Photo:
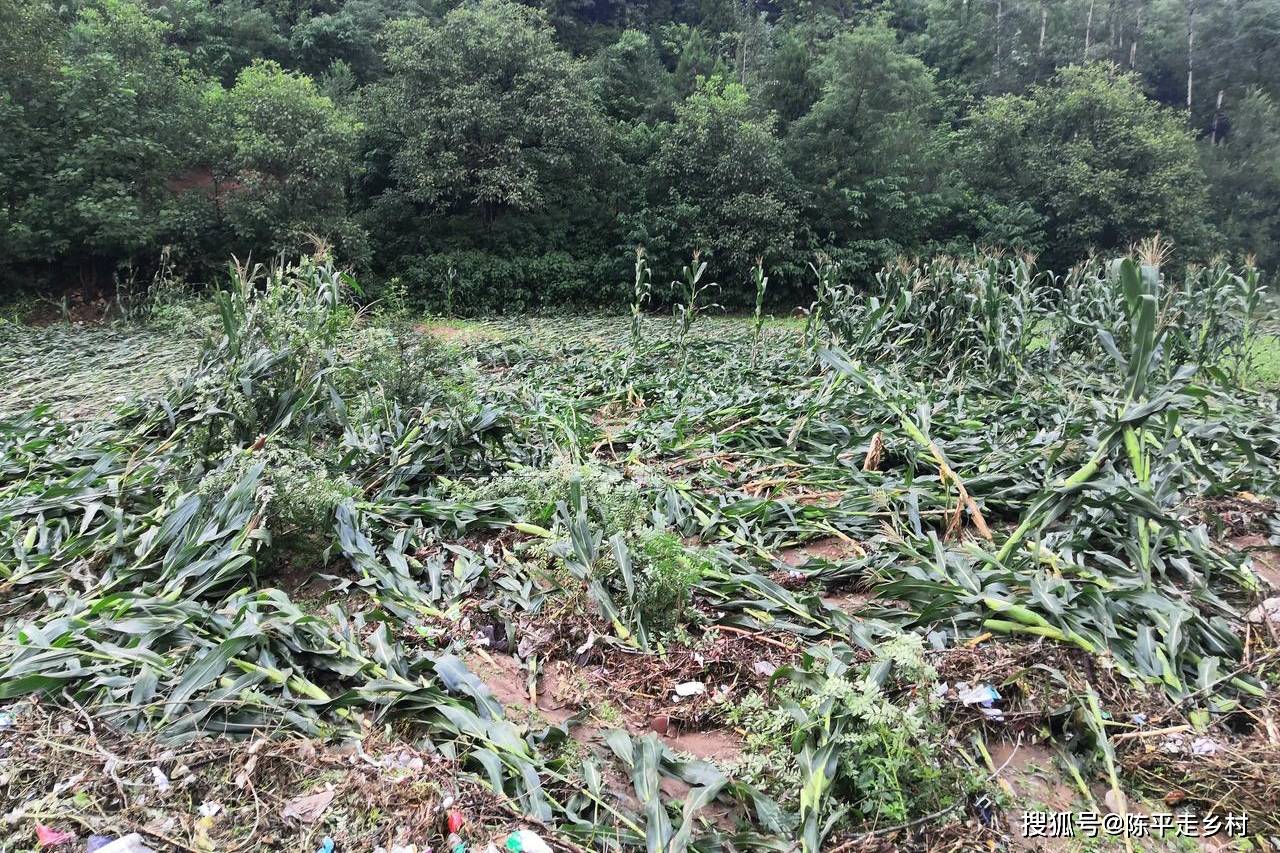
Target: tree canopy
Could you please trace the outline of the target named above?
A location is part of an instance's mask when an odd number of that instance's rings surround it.
[[[1280,65],[1280,0],[1169,0],[954,3],[938,0],[776,3],[717,0],[347,0],[85,0],[73,4],[0,0],[0,121],[0,282],[56,282],[71,268],[94,280],[154,262],[164,246],[196,277],[221,266],[226,256],[293,250],[306,234],[323,238],[375,280],[395,277],[432,299],[444,270],[470,277],[470,293],[565,291],[583,304],[610,300],[638,241],[665,278],[700,249],[727,302],[750,300],[747,269],[763,254],[780,289],[806,287],[806,264],[819,252],[842,261],[855,277],[893,257],[986,244],[1033,251],[1058,268],[1159,231],[1174,241],[1177,260],[1256,252],[1266,267],[1275,267],[1280,187],[1275,171]]]

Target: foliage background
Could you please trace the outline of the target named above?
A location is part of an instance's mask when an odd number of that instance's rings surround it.
[[[1175,263],[1256,252],[1264,269],[1276,266],[1280,147],[1280,0],[1144,0],[1103,4],[1087,0],[908,0],[772,2],[741,0],[527,0],[75,0],[69,3],[0,1],[0,121],[0,281],[23,291],[79,287],[91,299],[157,265],[163,248],[190,278],[205,278],[232,254],[265,259],[322,237],[368,281],[391,283],[433,309],[479,313],[622,303],[634,244],[645,244],[656,271],[659,302],[692,250],[702,250],[727,307],[751,303],[749,267],[761,255],[772,274],[771,298],[795,304],[812,286],[806,263],[822,251],[860,281],[895,256],[967,252],[975,243],[1031,251],[1056,270],[1160,231],[1176,245]]]

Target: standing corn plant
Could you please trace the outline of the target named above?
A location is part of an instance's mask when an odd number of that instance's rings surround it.
[[[824,307],[829,293],[837,284],[839,276],[839,264],[823,253],[819,253],[814,262],[809,264],[817,279],[815,299],[808,309],[804,338],[806,348],[811,352],[816,351],[823,318]]]
[[[1146,406],[1139,409],[1141,416],[1127,414],[1146,394],[1148,378],[1157,361],[1161,331],[1157,327],[1157,295],[1159,288],[1159,269],[1151,264],[1138,265],[1131,257],[1114,261],[1111,267],[1111,281],[1122,289],[1127,312],[1126,328],[1129,332],[1129,354],[1122,354],[1111,332],[1100,328],[1097,333],[1102,346],[1125,371],[1123,401],[1125,408],[1099,437],[1095,451],[1082,467],[1063,481],[1061,487],[1046,494],[1024,517],[997,554],[997,560],[1005,561],[1034,527],[1050,515],[1050,510],[1060,497],[1060,491],[1077,489],[1097,474],[1117,438],[1122,436],[1128,457],[1141,486],[1149,488],[1149,468],[1138,428],[1142,421],[1167,406]],[[1145,578],[1149,562],[1149,548],[1146,537],[1147,525],[1143,523],[1138,530],[1140,558]]]
[[[633,353],[638,353],[641,341],[641,320],[643,306],[650,301],[652,293],[652,271],[649,265],[644,247],[637,246],[635,252],[635,267],[633,291],[633,299],[631,305],[631,340]]]
[[[755,286],[755,303],[752,328],[753,334],[751,361],[752,368],[756,365],[762,333],[763,321],[763,315],[762,310],[769,280],[764,271],[762,258],[757,257],[755,266],[752,271],[752,279]]]
[[[710,306],[702,304],[702,300],[708,290],[719,286],[714,282],[702,282],[708,262],[701,261],[701,250],[693,252],[691,264],[682,267],[683,282],[673,280],[671,286],[678,299],[683,300],[676,303],[674,310],[676,325],[675,331],[677,348],[683,363],[687,350],[687,336],[700,311]]]
[[[458,273],[456,267],[450,265],[447,270],[445,280],[445,315],[449,317],[453,317],[454,305],[454,296],[458,281]]]

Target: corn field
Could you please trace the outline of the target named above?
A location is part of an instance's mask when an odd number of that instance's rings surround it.
[[[922,844],[909,823],[935,805],[959,821],[988,770],[966,736],[955,750],[973,761],[924,808],[876,800],[857,758],[869,731],[850,698],[874,695],[897,712],[930,705],[926,674],[885,649],[1033,648],[1054,679],[1099,671],[1156,706],[1244,727],[1271,705],[1278,680],[1268,641],[1244,616],[1267,594],[1250,555],[1230,543],[1231,523],[1205,507],[1246,505],[1263,537],[1280,537],[1280,403],[1251,377],[1265,294],[1257,270],[1215,264],[1164,275],[1157,247],[1136,256],[1085,264],[1058,277],[1024,258],[994,254],[893,265],[869,284],[846,281],[833,261],[814,263],[818,295],[803,325],[761,320],[767,273],[758,266],[756,318],[744,321],[708,313],[696,257],[674,318],[645,313],[653,274],[639,252],[631,317],[487,322],[445,341],[375,307],[357,307],[358,285],[322,257],[269,268],[232,267],[196,334],[159,336],[138,325],[91,331],[0,326],[0,699],[80,709],[99,727],[186,749],[210,737],[347,739],[392,722],[567,849],[728,850],[851,849],[897,823],[899,844]],[[682,754],[645,725],[595,723],[594,748],[566,749],[586,723],[521,718],[474,670],[475,655],[511,654],[534,692],[549,665],[655,667],[709,650],[718,637],[753,648],[736,676],[689,676],[708,689],[676,712],[688,727],[726,727],[755,694],[786,710],[785,771],[763,775]],[[1092,692],[1041,712],[1059,730],[1087,718],[1092,757],[1113,755]],[[752,664],[763,653],[776,658],[766,675]]]

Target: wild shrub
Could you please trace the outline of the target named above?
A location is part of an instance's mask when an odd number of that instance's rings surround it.
[[[260,527],[268,533],[265,551],[259,555],[259,562],[272,565],[283,559],[295,562],[319,559],[319,553],[333,543],[332,531],[336,509],[343,501],[355,498],[359,493],[359,487],[342,474],[333,472],[312,450],[268,443],[257,452],[235,454],[221,467],[203,478],[195,492],[207,500],[214,500],[242,479],[252,467],[261,466],[256,493]]]
[[[473,486],[454,485],[449,494],[460,501],[477,502],[517,498],[523,506],[521,517],[535,524],[548,526],[562,504],[575,509],[574,488],[579,489],[591,520],[606,535],[636,531],[648,524],[653,505],[639,486],[613,469],[592,463],[579,464],[563,460],[558,463],[539,469],[521,466]]]
[[[358,423],[383,421],[393,407],[412,409],[421,407],[468,410],[477,404],[470,371],[460,364],[455,354],[447,352],[430,336],[405,335],[381,325],[374,325],[351,331],[337,347],[342,363],[336,373],[336,386],[343,399],[348,400],[348,420]]]
[[[697,551],[685,548],[678,537],[670,533],[658,533],[642,540],[636,559],[639,580],[636,603],[640,616],[652,636],[667,634],[676,629],[684,620],[694,587],[712,565],[711,561]]]
[[[898,823],[913,815],[930,813],[964,795],[971,780],[951,756],[934,689],[938,674],[924,661],[922,640],[914,634],[898,634],[878,646],[871,661],[856,664],[848,646],[813,647],[797,666],[780,668],[773,697],[755,693],[727,708],[729,723],[746,732],[746,749],[736,768],[741,777],[779,796],[800,814],[807,849],[820,849],[820,840],[837,825]]]

